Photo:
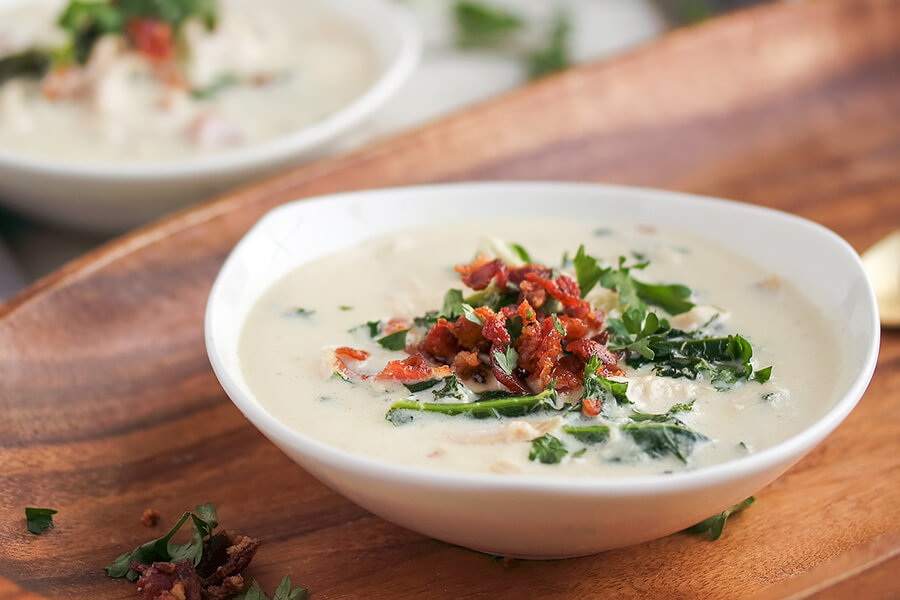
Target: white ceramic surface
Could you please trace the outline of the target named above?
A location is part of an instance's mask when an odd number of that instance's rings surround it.
[[[299,201],[271,211],[249,232],[230,255],[213,286],[206,311],[206,343],[211,363],[226,392],[246,417],[291,458],[324,483],[379,516],[432,537],[485,552],[527,558],[554,558],[584,555],[646,541],[681,530],[751,495],[780,475],[830,433],[856,405],[874,372],[879,340],[878,314],[874,294],[857,255],[837,234],[801,218],[764,208],[670,192],[585,184],[537,183],[503,183],[495,184],[462,184],[367,191]],[[842,316],[831,320],[843,343],[842,369],[826,414],[798,435],[778,445],[734,461],[687,472],[630,478],[549,479],[532,476],[469,474],[435,471],[381,462],[325,445],[280,423],[261,407],[242,377],[238,356],[238,338],[245,316],[265,289],[300,264],[370,237],[459,215],[501,217],[510,213],[533,217],[544,214],[551,204],[555,214],[596,215],[598,226],[614,221],[672,226],[710,240],[752,260],[801,289],[825,315]]]
[[[124,164],[85,163],[25,155],[0,147],[0,202],[23,214],[64,226],[99,232],[116,232],[136,226],[196,201],[210,198],[240,184],[279,171],[304,158],[311,158],[322,153],[385,103],[411,75],[422,51],[419,31],[409,12],[400,3],[389,0],[327,0],[328,7],[358,27],[371,41],[378,57],[380,73],[370,88],[353,102],[326,118],[302,129],[263,143],[225,152],[176,161],[146,161]],[[0,11],[20,3],[24,0],[0,0]]]

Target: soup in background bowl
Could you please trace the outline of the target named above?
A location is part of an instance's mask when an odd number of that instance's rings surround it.
[[[0,0],[0,199],[16,211],[63,225],[99,231],[115,231],[135,226],[174,209],[286,167],[323,150],[381,106],[409,77],[418,59],[422,39],[407,9],[388,0],[278,0],[265,12],[248,0],[165,4],[200,11],[185,20],[164,21],[139,16],[158,5],[130,0],[116,3]]]
[[[839,424],[860,397],[872,373],[879,335],[873,294],[855,253],[833,233],[796,217],[760,208],[666,192],[576,184],[469,184],[366,192],[298,202],[272,211],[245,237],[225,264],[209,299],[206,327],[209,356],[223,386],[244,414],[285,452],[322,481],[374,513],[438,539],[497,554],[536,558],[575,556],[644,541],[677,531],[736,503],[774,479]],[[504,407],[541,395],[525,412],[500,408],[475,415],[469,407],[485,402]],[[535,358],[533,345],[559,348]],[[507,293],[503,300],[484,300],[490,291]],[[453,353],[434,343],[437,336],[449,341]],[[650,361],[643,340],[660,355]],[[591,260],[599,281],[589,286]],[[661,360],[671,342],[681,349]],[[491,271],[487,284],[473,273]],[[540,356],[556,358],[539,369]],[[455,288],[462,297],[454,314]],[[515,309],[525,323],[512,323]],[[489,332],[495,320],[504,332]]]

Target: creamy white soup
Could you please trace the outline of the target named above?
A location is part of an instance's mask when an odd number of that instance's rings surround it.
[[[835,370],[824,354],[836,345],[817,310],[793,286],[729,251],[680,232],[629,224],[596,226],[582,222],[509,221],[427,227],[375,239],[300,266],[266,292],[247,316],[238,348],[246,384],[268,412],[301,433],[352,452],[387,461],[442,470],[557,476],[626,476],[679,471],[727,461],[772,446],[799,432],[827,410]]]
[[[308,0],[266,0],[264,6],[252,0],[165,0],[155,3],[127,0],[86,3],[40,0],[21,3],[0,13],[0,148],[36,155],[83,161],[130,161],[175,159],[252,145],[291,133],[330,115],[360,96],[376,77],[378,66],[372,45],[358,29],[328,9],[327,2]],[[73,5],[94,5],[86,12],[73,11]],[[166,8],[168,12],[148,14],[153,6]]]

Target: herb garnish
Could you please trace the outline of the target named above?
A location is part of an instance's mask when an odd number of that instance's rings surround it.
[[[685,530],[686,532],[697,534],[708,532],[709,538],[712,542],[716,540],[721,536],[725,523],[730,516],[743,510],[751,506],[755,502],[755,498],[752,496],[714,516],[707,518]]]
[[[545,464],[556,464],[561,462],[568,452],[564,445],[559,439],[548,433],[531,441],[531,448],[529,454],[529,460],[534,461],[539,461]]]
[[[190,93],[192,98],[196,100],[207,100],[217,95],[228,88],[236,86],[240,84],[240,79],[236,76],[232,74],[223,74],[206,86],[198,88],[194,88]]]
[[[534,263],[530,255],[526,249],[522,245],[515,243],[509,244],[516,254],[524,263],[529,264]]]
[[[457,289],[449,289],[446,293],[443,300],[443,306],[441,311],[441,315],[448,320],[453,320],[463,315],[463,308],[462,306],[465,302],[463,296],[462,291]]]
[[[632,410],[630,417],[635,422],[651,421],[656,422],[673,422],[680,425],[684,424],[673,416],[678,413],[691,411],[696,400],[692,400],[688,403],[679,403],[672,406],[667,412],[662,414],[646,413],[636,410]]]
[[[234,597],[234,600],[305,600],[308,596],[308,589],[305,587],[292,588],[292,582],[290,576],[285,576],[281,581],[276,589],[274,594],[271,598],[266,595],[259,584],[255,581],[248,590]]]
[[[432,393],[435,399],[448,398],[456,398],[460,400],[466,399],[466,388],[458,379],[456,375],[452,375],[442,380],[445,385],[439,389],[432,390]]]
[[[494,350],[493,355],[499,367],[508,375],[512,375],[516,367],[518,359],[518,354],[514,347],[511,344],[507,349],[505,353],[499,350]]]
[[[554,327],[559,334],[564,337],[566,336],[566,331],[564,327],[556,314],[552,314],[552,319]]]
[[[506,40],[510,34],[522,28],[524,22],[519,16],[511,12],[480,2],[464,0],[456,3],[454,7],[454,12],[457,28],[457,44],[462,48],[472,48],[496,45]]]
[[[295,314],[300,316],[307,317],[311,316],[317,312],[314,310],[310,310],[302,307],[298,307],[292,312]]]
[[[604,403],[610,399],[617,403],[628,404],[632,404],[627,395],[628,382],[618,382],[607,379],[598,373],[602,363],[597,356],[592,356],[585,366],[584,371],[583,389],[582,398],[594,398],[599,400]]]
[[[24,51],[2,57],[0,57],[0,85],[3,85],[6,81],[16,77],[30,77],[37,78],[41,77],[49,70],[52,61],[51,56],[47,52],[36,49],[23,50]]]
[[[429,329],[436,324],[439,316],[439,312],[435,310],[428,311],[422,316],[416,316],[413,320],[415,326]]]
[[[562,428],[564,432],[572,436],[580,442],[588,444],[595,444],[604,442],[609,438],[610,432],[609,426],[603,425],[580,426],[572,425],[564,425]]]
[[[619,430],[631,436],[638,446],[651,457],[656,458],[670,454],[686,464],[688,456],[698,442],[707,441],[707,437],[682,425],[671,423],[658,423],[653,421],[622,425]]]
[[[511,318],[507,318],[506,323],[506,328],[513,342],[520,337],[524,326],[524,320],[520,315],[516,315]]]
[[[480,326],[484,325],[484,320],[476,313],[474,308],[470,305],[466,303],[462,303],[461,306],[465,318],[476,325]]]
[[[344,311],[348,311],[353,310],[354,307],[353,306],[345,305],[339,305],[339,310]]]
[[[27,528],[29,532],[38,535],[42,534],[46,529],[54,528],[54,524],[51,516],[57,514],[57,510],[46,508],[38,508],[26,507],[25,512]]]
[[[424,381],[415,383],[404,383],[403,385],[411,392],[415,393],[435,386],[442,380],[436,379],[432,379]]]
[[[649,305],[658,306],[670,314],[675,315],[685,312],[694,307],[693,303],[687,300],[692,292],[688,287],[678,284],[647,284],[634,279],[629,272],[635,269],[641,270],[649,266],[649,260],[625,267],[626,257],[620,256],[617,268],[600,266],[596,258],[586,254],[584,245],[580,245],[573,262],[576,270],[576,275],[583,298],[598,283],[606,288],[615,290],[620,295],[620,303],[623,309],[636,309],[635,315],[643,321]]]
[[[568,44],[571,27],[570,21],[565,14],[559,14],[556,18],[546,46],[531,53],[528,58],[529,78],[536,79],[567,68],[571,62],[568,49]]]
[[[376,340],[378,344],[385,348],[385,349],[394,351],[403,350],[406,346],[406,338],[410,329],[404,329],[385,336]]]
[[[470,402],[451,403],[423,402],[411,399],[406,399],[395,402],[386,415],[386,419],[395,425],[399,425],[409,422],[413,417],[409,412],[430,412],[443,414],[451,416],[459,416],[463,415],[475,418],[499,418],[503,416],[521,416],[541,410],[555,410],[556,391],[552,385],[539,394],[527,396],[514,396],[507,393],[501,397]]]
[[[196,506],[196,513],[186,511],[170,530],[164,535],[119,556],[114,563],[105,569],[108,576],[112,578],[126,578],[134,583],[138,578],[138,573],[130,568],[132,563],[150,564],[154,562],[180,562],[190,559],[195,566],[200,562],[203,552],[203,540],[211,535],[218,524],[215,506],[211,501],[205,504]],[[194,525],[194,534],[191,540],[184,544],[174,544],[170,541],[190,517]]]

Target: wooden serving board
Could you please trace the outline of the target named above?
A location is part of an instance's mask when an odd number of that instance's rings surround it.
[[[583,559],[505,564],[484,555],[428,539],[374,517],[326,488],[288,460],[248,424],[223,394],[206,360],[202,332],[204,304],[214,276],[234,243],[264,212],[285,201],[328,192],[424,182],[497,179],[560,179],[645,185],[727,197],[786,210],[828,225],[861,251],[900,225],[900,2],[893,0],[825,0],[774,4],[678,32],[628,55],[553,77],[437,123],[345,157],[313,164],[131,234],[67,266],[0,308],[0,599],[135,598],[133,585],[105,578],[102,568],[123,551],[158,534],[137,523],[145,507],[160,509],[166,526],[184,509],[208,500],[217,502],[224,525],[265,540],[250,573],[270,591],[284,573],[309,586],[315,598],[893,598],[900,598],[900,435],[900,332],[885,331],[875,379],[858,407],[834,434],[784,476],[758,494],[756,506],[731,521],[718,543],[685,533]],[[39,537],[25,531],[24,506],[55,507],[57,528]]]

